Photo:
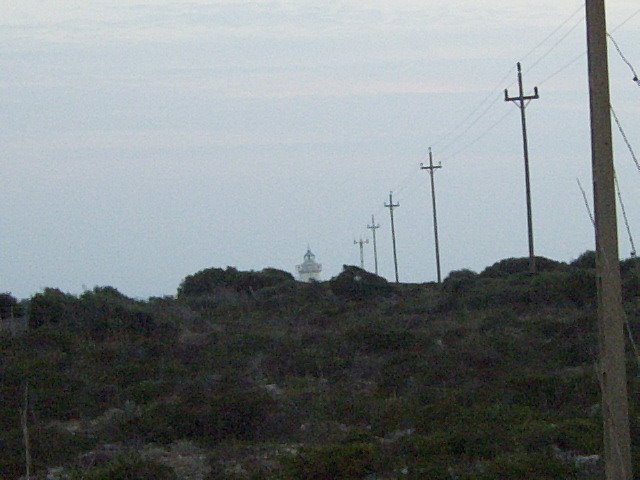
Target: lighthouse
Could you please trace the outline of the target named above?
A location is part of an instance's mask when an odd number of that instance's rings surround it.
[[[322,265],[316,262],[315,255],[311,251],[309,247],[305,253],[303,263],[295,267],[297,271],[299,276],[299,280],[305,282],[316,281],[320,281],[319,275],[322,269]]]

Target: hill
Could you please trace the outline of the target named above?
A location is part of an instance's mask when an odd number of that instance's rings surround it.
[[[543,260],[540,274],[531,277],[521,259],[506,259],[478,274],[467,270],[452,272],[442,284],[396,285],[351,266],[330,282],[303,284],[272,268],[261,272],[208,269],[185,278],[176,296],[136,301],[107,286],[75,296],[48,288],[22,306],[30,310],[30,331],[22,337],[1,336],[0,389],[0,478],[17,479],[26,472],[20,412],[28,384],[27,419],[33,468],[39,478],[104,479],[437,479],[534,479],[601,478],[601,410],[598,384],[593,368],[596,357],[593,256],[586,254],[570,264]],[[625,302],[632,328],[638,331],[638,262],[622,262]],[[638,383],[635,359],[629,356],[633,440],[638,443]]]

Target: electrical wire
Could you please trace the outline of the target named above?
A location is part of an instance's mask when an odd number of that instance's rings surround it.
[[[473,146],[479,141],[484,138],[484,136],[505,120],[507,117],[515,112],[514,110],[508,110],[492,124],[489,127],[482,131],[482,133],[476,137],[471,141],[451,154],[443,158],[443,161],[453,158],[467,150]]]
[[[631,257],[635,257],[636,255],[635,243],[634,242],[625,208],[620,190],[617,176],[614,171],[614,177],[615,187],[623,218],[629,239],[631,247],[631,251],[630,253]]]
[[[446,138],[452,137],[439,148],[439,154],[445,153],[470,131],[473,127],[489,113],[492,107],[500,101],[502,96],[502,88],[499,94],[496,91],[497,87],[501,87],[506,79],[514,72],[515,68],[511,68],[501,79],[499,85],[495,88],[477,104],[467,116],[453,128],[445,134],[443,138],[431,146],[438,147]],[[526,53],[522,58],[528,58],[551,38],[565,27],[584,7],[584,2],[582,2],[579,7],[572,12],[568,17],[541,41]],[[553,51],[574,31],[584,18],[582,15],[556,42],[534,61],[532,65],[526,70],[529,71],[536,66]],[[476,143],[476,139],[472,143],[450,155],[446,158],[451,158]],[[495,96],[494,100],[485,107],[486,101]],[[487,130],[490,130],[496,126],[493,125]],[[455,136],[451,137],[456,131],[458,132]],[[479,115],[474,115],[479,111]]]
[[[535,51],[539,48],[548,40],[559,31],[577,14],[582,11],[586,4],[583,1],[578,8],[564,21],[534,47],[530,50],[523,56],[521,58],[523,60],[527,58]],[[583,15],[579,21],[583,20],[585,15]],[[574,26],[571,30],[573,30]]]
[[[633,66],[625,56],[621,50],[618,44],[614,38],[610,33],[607,33],[607,36],[612,42],[619,55],[622,59],[627,65],[630,69],[633,74],[633,81],[640,87],[640,81],[636,72]]]
[[[487,95],[459,122],[442,137],[431,145],[433,149],[438,149],[440,153],[446,149],[469,130],[474,125],[489,111],[489,108],[484,109],[481,114],[471,121],[471,124],[465,127],[463,132],[458,134],[452,139],[446,142],[444,146],[439,145],[448,137],[456,131],[464,126],[468,120],[470,120],[484,105],[491,98],[496,95],[496,89],[502,88],[505,80],[515,71],[515,67],[511,67],[495,85]],[[489,107],[496,103],[495,99]]]
[[[574,25],[543,54],[534,62],[530,65],[525,73],[530,71],[533,69],[556,48],[582,23],[585,17],[581,16]]]
[[[576,178],[576,181],[581,192],[587,212],[593,226],[595,227],[595,220],[590,207],[586,193],[579,179],[580,178]]]
[[[633,18],[639,14],[640,14],[640,8],[639,8],[622,22],[615,27],[611,32],[615,32],[627,23]]]
[[[432,143],[432,147],[439,147],[440,155],[450,149],[459,139],[463,137],[491,111],[491,107],[498,103],[502,94],[498,98],[496,90],[515,70],[513,66],[500,80],[500,85],[495,87],[464,117],[451,128],[437,141]],[[442,156],[443,161],[449,160],[461,154],[476,144],[488,133],[504,121],[511,112],[509,111],[504,114],[472,140],[451,153]],[[581,16],[553,45],[542,53],[525,71],[528,72],[537,66],[567,38],[580,24],[585,16]],[[557,27],[524,55],[522,59],[528,58],[551,38],[560,31],[581,11],[585,4],[581,3],[579,7]],[[586,49],[537,84],[540,85],[546,83],[573,65],[587,54]],[[402,181],[393,191],[406,193],[407,184],[412,180],[415,174],[412,166]],[[637,166],[640,172],[640,164],[617,119],[619,128]],[[640,13],[639,8],[611,31],[615,32]],[[494,100],[486,106],[486,102],[495,96]],[[509,86],[515,85],[513,81]]]
[[[565,64],[559,69],[538,83],[538,85],[541,85],[550,80],[571,66],[575,63],[582,58],[586,56],[587,52],[586,50],[585,50],[577,56]]]
[[[625,132],[622,127],[621,123],[612,106],[610,106],[610,109],[615,122],[622,137],[627,147],[636,166],[640,173],[640,164],[630,143]]]

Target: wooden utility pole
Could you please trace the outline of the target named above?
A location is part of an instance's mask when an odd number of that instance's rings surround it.
[[[361,237],[359,241],[354,240],[354,244],[359,244],[360,252],[360,265],[362,270],[364,270],[364,261],[363,248],[364,244],[368,244],[369,243],[368,239],[364,240]]]
[[[432,151],[429,147],[429,165],[427,166],[420,164],[420,168],[423,169],[429,170],[430,175],[432,199],[433,223],[434,227],[435,249],[437,272],[437,279],[438,283],[441,283],[441,278],[440,257],[439,252],[438,229],[437,224],[436,201],[434,179],[434,169],[442,168],[440,163],[436,166],[433,165]]]
[[[399,283],[398,268],[397,259],[396,244],[394,222],[393,209],[399,207],[399,203],[394,205],[392,198],[392,192],[390,192],[389,199],[389,204],[385,203],[384,206],[390,209],[391,229],[392,237],[393,251],[395,274],[395,279],[396,283]]]
[[[596,247],[596,277],[598,297],[599,353],[598,375],[601,387],[604,436],[605,471],[607,480],[632,480],[628,407],[624,346],[624,311],[622,307],[618,247],[610,107],[609,81],[607,51],[605,0],[586,0],[586,16],[591,127],[592,162]]]
[[[534,95],[529,96],[525,96],[523,90],[522,74],[521,69],[521,65],[518,61],[517,68],[519,91],[518,97],[509,97],[507,88],[505,91],[505,101],[512,101],[519,107],[521,114],[521,119],[523,143],[525,174],[526,203],[527,209],[528,236],[529,250],[529,265],[530,273],[536,273],[536,268],[534,250],[531,200],[530,183],[527,135],[525,109],[530,101],[539,98],[537,87],[534,87]]]
[[[374,259],[375,274],[378,275],[378,261],[377,254],[376,233],[376,229],[380,228],[380,225],[375,223],[374,216],[373,214],[372,216],[372,220],[371,225],[367,225],[367,228],[372,230],[373,241]]]

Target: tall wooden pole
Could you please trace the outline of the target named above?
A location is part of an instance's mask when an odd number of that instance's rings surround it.
[[[605,4],[604,0],[586,0],[586,13],[591,127],[592,161],[596,246],[596,275],[598,299],[598,317],[600,354],[598,372],[602,396],[602,411],[604,428],[605,470],[607,480],[632,480],[628,407],[624,346],[624,311],[622,305],[618,247],[610,107],[609,81],[607,52]]]
[[[359,241],[354,240],[354,244],[359,244],[360,252],[360,266],[363,271],[364,269],[364,255],[363,251],[364,245],[369,243],[368,239],[363,240],[361,237]]]
[[[532,211],[529,164],[527,131],[525,110],[528,103],[532,100],[539,98],[537,87],[534,87],[534,94],[529,96],[524,96],[521,65],[518,61],[517,66],[517,70],[519,90],[519,96],[515,97],[509,97],[508,90],[505,89],[505,101],[512,101],[519,107],[521,114],[521,122],[523,142],[523,151],[525,171],[525,182],[526,198],[527,216],[528,234],[529,256],[529,267],[530,273],[536,273],[536,267],[534,249],[534,242],[532,220]]]
[[[392,192],[390,192],[389,197],[389,204],[384,204],[385,207],[390,209],[391,230],[392,236],[393,252],[395,275],[395,282],[399,284],[398,268],[395,233],[393,210],[396,208],[400,206],[399,203],[395,204],[393,202],[392,196]]]
[[[432,199],[433,227],[434,225],[435,252],[437,272],[437,282],[441,284],[441,273],[439,249],[438,230],[436,206],[436,200],[434,178],[434,169],[442,168],[440,164],[434,166],[433,161],[432,151],[429,147],[429,165],[427,166],[420,164],[420,168],[423,169],[429,170],[430,176]]]
[[[380,226],[380,225],[375,223],[374,215],[372,215],[372,220],[371,225],[367,225],[367,228],[372,230],[373,239],[374,261],[375,274],[378,275],[378,262],[377,251],[376,234],[376,230],[381,227]]]

